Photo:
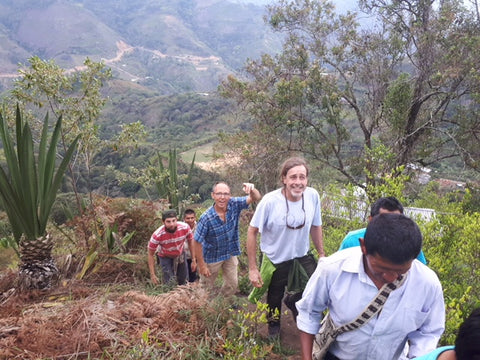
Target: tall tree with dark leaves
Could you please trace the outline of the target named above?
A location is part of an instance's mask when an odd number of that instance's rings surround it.
[[[479,159],[478,147],[473,146],[479,135],[478,98],[479,91],[477,50],[480,45],[480,29],[474,13],[455,0],[436,2],[423,0],[407,1],[377,1],[361,0],[359,4],[364,13],[336,14],[334,6],[330,1],[282,0],[268,7],[268,22],[273,29],[285,34],[284,50],[275,57],[265,55],[260,59],[247,61],[245,79],[230,77],[222,82],[222,94],[235,100],[265,130],[263,140],[267,143],[273,138],[282,140],[280,151],[297,151],[335,170],[350,182],[364,188],[374,185],[386,176],[398,176],[410,163],[426,166],[452,158],[463,159],[468,166],[478,169]],[[369,16],[369,26],[358,26],[359,16]]]

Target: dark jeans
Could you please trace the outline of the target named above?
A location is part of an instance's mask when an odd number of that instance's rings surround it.
[[[188,273],[188,281],[191,282],[195,282],[198,278],[197,271],[193,272],[191,269],[191,267],[192,259],[187,259]]]
[[[163,279],[163,283],[167,284],[174,281],[175,277],[178,285],[182,285],[186,284],[188,271],[187,268],[187,263],[186,259],[185,254],[182,254],[183,262],[179,262],[174,270],[174,265],[175,259],[171,258],[162,257],[158,257],[160,265],[162,269]]]
[[[276,269],[273,274],[270,285],[268,289],[267,299],[267,303],[269,307],[269,324],[280,322],[280,318],[282,302],[285,294],[285,289],[287,285],[289,272],[293,264],[293,260],[289,260],[275,265]],[[316,261],[313,255],[307,255],[298,259],[300,263],[304,268],[309,277],[312,275],[316,267]],[[292,312],[295,319],[298,314],[295,304],[295,302],[301,299],[303,293],[297,293],[292,295],[287,295],[285,298],[285,303]],[[279,314],[275,314],[277,309]]]

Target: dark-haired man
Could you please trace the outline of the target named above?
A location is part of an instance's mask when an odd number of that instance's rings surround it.
[[[400,201],[392,196],[387,197],[382,197],[380,198],[372,204],[368,221],[369,221],[375,216],[382,213],[391,213],[404,214],[404,208]],[[359,239],[364,238],[366,227],[361,229],[355,230],[349,232],[342,241],[339,250],[341,250],[360,245]],[[422,250],[421,250],[417,258],[420,261],[425,264],[427,263],[425,256]]]
[[[313,339],[320,327],[324,311],[328,309],[331,318],[336,327],[349,323],[359,316],[375,297],[382,286],[404,276],[405,282],[390,294],[380,313],[359,328],[340,334],[330,347],[326,359],[357,360],[390,360],[405,359],[403,352],[408,341],[408,359],[423,355],[436,348],[439,339],[444,330],[445,312],[443,293],[439,279],[433,271],[416,259],[422,245],[422,235],[415,222],[402,214],[379,214],[369,222],[364,239],[360,239],[360,246],[340,251],[326,258],[322,258],[307,285],[301,300],[296,303],[298,311],[297,324],[299,328],[303,360],[312,360]]]
[[[193,235],[189,225],[183,222],[177,221],[177,215],[175,210],[167,210],[162,213],[162,219],[163,225],[156,230],[152,235],[148,244],[148,264],[152,283],[157,285],[159,282],[155,272],[155,255],[157,254],[159,263],[162,269],[163,279],[163,283],[167,284],[176,280],[178,285],[182,285],[186,283],[187,275],[187,267],[185,249],[185,241],[191,247],[193,243]]]
[[[192,255],[193,249],[189,247],[188,240],[185,244],[185,249],[187,261],[188,275],[188,282],[195,282],[197,279],[196,262],[196,258]],[[196,214],[194,210],[188,207],[184,212],[183,221],[189,225],[193,233],[195,232],[196,224]],[[192,269],[192,265],[196,269],[194,270]]]

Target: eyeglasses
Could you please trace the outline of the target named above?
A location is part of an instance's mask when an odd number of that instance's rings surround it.
[[[224,193],[218,192],[213,194],[216,196],[219,197],[228,197],[232,194],[228,193]]]
[[[302,205],[303,217],[303,221],[301,225],[295,226],[289,225],[289,221],[290,219],[290,223],[294,223],[295,219],[293,215],[289,215],[289,209],[287,197],[285,196],[287,210],[286,219],[286,226],[289,230],[290,229],[294,230],[303,228],[305,226],[306,218],[306,214],[304,208],[304,197],[302,193]]]

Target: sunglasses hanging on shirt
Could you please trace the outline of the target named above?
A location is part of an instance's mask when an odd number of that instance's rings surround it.
[[[290,216],[291,220],[289,225],[289,207],[287,197],[285,196],[287,212],[286,217],[286,226],[289,230],[290,229],[294,230],[303,228],[305,225],[306,218],[306,214],[304,208],[304,196],[302,193],[302,205],[303,217],[303,221],[300,225],[296,226],[290,225],[295,223],[295,217],[292,215]]]

